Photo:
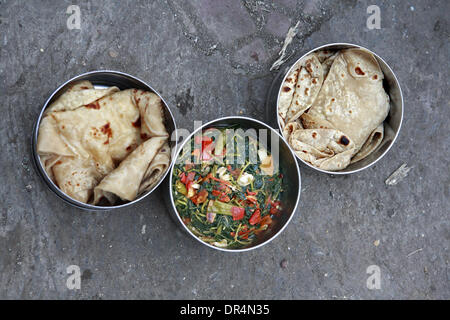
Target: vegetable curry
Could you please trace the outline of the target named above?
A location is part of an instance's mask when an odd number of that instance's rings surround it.
[[[173,171],[173,190],[175,205],[182,220],[189,230],[204,242],[221,248],[236,249],[246,247],[262,235],[281,213],[280,195],[283,191],[283,174],[275,169],[273,156],[258,141],[254,136],[243,134],[243,130],[228,127],[226,128],[210,128],[195,136],[186,145],[182,151]]]

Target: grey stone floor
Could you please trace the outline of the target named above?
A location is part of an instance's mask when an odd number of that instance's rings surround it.
[[[66,26],[68,1],[10,1],[0,0],[0,92],[1,96],[0,137],[0,298],[52,299],[57,298],[83,299],[134,298],[165,299],[231,299],[450,299],[449,245],[450,241],[449,204],[449,98],[449,19],[450,3],[446,1],[344,1],[280,0],[275,2],[226,0],[166,1],[80,1],[81,30],[69,30]],[[179,127],[193,128],[193,120],[211,120],[219,116],[242,114],[264,120],[264,104],[267,91],[276,73],[268,71],[277,55],[289,27],[300,20],[300,32],[287,51],[295,57],[319,45],[331,42],[354,42],[370,48],[382,56],[397,73],[405,95],[405,117],[401,133],[395,147],[374,167],[350,176],[336,177],[316,173],[302,166],[302,199],[297,213],[284,233],[264,248],[243,254],[225,254],[202,246],[181,233],[169,217],[161,197],[166,190],[160,189],[132,208],[106,213],[86,213],[63,203],[48,189],[36,174],[30,160],[30,136],[33,124],[45,100],[58,85],[76,75],[90,70],[113,69],[133,74],[151,83],[169,102]],[[404,162],[413,167],[407,178],[395,186],[387,187],[383,181]],[[366,29],[367,8],[371,3],[381,7],[381,30]],[[81,290],[68,290],[66,267],[80,265],[82,273]],[[381,270],[381,290],[368,290],[366,268],[377,264]]]

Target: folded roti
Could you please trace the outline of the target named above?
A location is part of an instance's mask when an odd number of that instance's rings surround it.
[[[282,120],[282,127],[284,127],[284,122],[286,118],[288,110],[291,105],[292,101],[294,95],[295,87],[297,83],[299,73],[302,67],[301,61],[295,65],[294,70],[292,70],[283,83],[279,98],[278,112]]]
[[[371,134],[359,151],[352,159],[351,162],[352,163],[359,161],[365,158],[369,155],[375,150],[379,147],[384,137],[384,125],[382,122]]]
[[[168,136],[168,134],[164,124],[164,109],[162,100],[156,94],[139,90],[135,90],[135,100],[140,112],[141,117],[142,121],[141,125],[142,125],[141,131],[143,136],[147,138],[157,136]]]
[[[84,90],[95,90],[90,83],[83,82],[77,84],[58,98],[58,106],[64,105],[46,113],[40,124],[37,147],[41,162],[48,175],[62,191],[71,197],[87,204],[93,198],[94,188],[111,173],[148,139],[162,134],[163,140],[167,140],[168,134],[164,126],[163,118],[159,112],[161,107],[158,103],[159,97],[150,92],[134,89],[119,91],[112,89],[108,95],[101,89],[102,93],[92,95],[93,99],[102,95],[99,99],[93,100],[89,99],[90,103],[73,108],[77,103],[60,104],[61,101],[69,101],[68,97],[73,97],[73,92]],[[142,172],[142,176],[147,171],[148,165],[155,156],[152,155]],[[116,199],[109,197],[112,203]],[[142,184],[140,180],[134,183]]]
[[[383,80],[384,76],[378,63],[374,56],[365,50],[361,49],[347,49],[341,51],[335,56],[331,56],[326,59],[333,59],[331,67],[318,94],[311,107],[301,113],[300,118],[303,128],[291,133],[289,139],[291,145],[299,157],[324,170],[342,170],[351,163],[361,160],[377,149],[383,138],[383,122],[389,113],[389,98],[383,87]],[[343,148],[339,141],[344,136],[343,142],[348,142]],[[313,133],[319,138],[314,139]]]
[[[287,123],[283,129],[283,135],[288,142],[289,140],[289,139],[293,132],[294,132],[303,128],[301,124],[298,120],[295,121]]]
[[[67,89],[67,91],[58,98],[46,109],[45,114],[56,111],[60,111],[73,110],[82,106],[90,104],[103,97],[107,96],[120,90],[116,87],[111,87],[104,89],[95,89],[91,82],[87,81],[81,81],[74,84],[74,85]]]
[[[311,54],[303,59],[302,66],[299,73],[293,96],[292,101],[286,116],[286,123],[294,121],[298,118],[308,109],[309,109],[315,100],[321,88],[323,80],[323,69],[319,60],[315,54]]]
[[[140,186],[138,194],[141,194],[150,190],[158,183],[168,168],[170,164],[171,154],[171,150],[168,143],[166,142],[156,155],[148,167],[145,173]]]
[[[290,144],[294,149],[296,154],[302,159],[321,169],[334,171],[344,169],[350,162],[355,149],[354,142],[342,132],[335,129],[307,129],[305,130],[296,130],[290,137]]]
[[[153,137],[141,144],[114,170],[106,176],[94,190],[94,204],[98,204],[102,197],[106,197],[110,201],[112,194],[123,200],[130,201],[134,200],[137,196],[142,180],[147,169],[159,150],[168,138],[166,137]]]

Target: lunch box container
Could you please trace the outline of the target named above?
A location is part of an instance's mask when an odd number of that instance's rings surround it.
[[[88,80],[93,84],[95,88],[103,88],[115,86],[122,90],[133,88],[140,89],[152,92],[159,96],[163,102],[164,108],[165,123],[169,136],[172,153],[177,148],[177,133],[175,120],[167,104],[158,92],[153,89],[152,87],[142,80],[128,74],[116,71],[104,70],[100,71],[94,71],[82,74],[67,81],[54,91],[45,103],[34,126],[31,145],[32,147],[32,157],[37,171],[47,185],[56,195],[67,203],[80,209],[91,211],[103,211],[127,207],[139,202],[155,190],[164,179],[169,171],[168,169],[154,188],[141,195],[133,201],[127,202],[112,206],[98,206],[84,203],[71,198],[59,189],[54,182],[50,179],[41,163],[37,150],[37,140],[39,132],[39,128],[45,109],[69,87],[74,83],[79,81]],[[171,159],[171,165],[174,158],[172,155]]]
[[[186,233],[204,245],[220,251],[231,252],[240,252],[252,250],[260,247],[268,243],[277,237],[286,228],[293,216],[299,203],[301,190],[301,181],[300,170],[295,155],[289,147],[285,140],[280,136],[278,132],[266,124],[260,121],[251,118],[239,116],[220,118],[207,123],[198,128],[192,133],[180,144],[169,172],[169,176],[164,182],[164,188],[168,191],[164,193],[166,204],[171,216],[177,225]],[[279,157],[279,168],[283,170],[283,175],[286,186],[281,198],[283,210],[281,215],[276,219],[274,224],[269,227],[262,235],[262,236],[246,247],[238,249],[230,249],[217,247],[202,241],[187,228],[177,211],[174,201],[173,194],[173,172],[177,159],[180,155],[186,143],[190,143],[192,137],[197,133],[209,128],[227,127],[238,125],[245,130],[254,128],[257,132],[261,129],[267,129],[267,148],[271,151],[271,136],[275,137],[278,143]]]
[[[384,137],[379,147],[371,154],[367,157],[350,165],[345,169],[338,171],[329,171],[318,168],[296,156],[299,161],[311,168],[317,171],[334,175],[341,175],[359,172],[373,165],[381,159],[388,152],[395,142],[399,134],[401,128],[403,117],[403,109],[404,105],[402,91],[398,80],[390,66],[379,56],[375,53],[368,49],[358,45],[346,43],[333,43],[318,47],[306,53],[290,65],[284,66],[275,78],[269,90],[266,102],[266,119],[268,123],[282,132],[279,120],[278,108],[279,98],[283,84],[288,74],[292,71],[295,64],[306,56],[319,50],[338,50],[352,48],[361,48],[371,53],[377,60],[384,75],[383,85],[386,92],[390,98],[390,110],[385,122],[385,128]]]

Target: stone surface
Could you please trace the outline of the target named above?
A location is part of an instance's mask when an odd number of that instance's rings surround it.
[[[267,22],[265,26],[265,31],[270,34],[274,35],[276,37],[284,39],[291,25],[291,19],[282,14],[277,12],[273,12],[268,15]]]
[[[230,44],[235,40],[255,32],[255,25],[244,7],[240,1],[228,0],[219,1],[211,0],[197,0],[192,2],[196,12],[198,15],[198,19],[202,21],[206,28],[217,37],[217,39],[225,44]]]
[[[268,58],[269,58],[262,39],[257,38],[248,44],[236,51],[234,58],[235,62],[237,63],[254,65],[260,62],[262,63],[266,62]]]
[[[450,107],[446,92],[449,86],[449,1],[378,1],[381,11],[381,30],[366,29],[367,9],[374,1],[301,1],[268,2],[256,1],[142,1],[86,1],[81,3],[81,30],[67,30],[67,1],[1,1],[0,5],[0,91],[2,99],[2,114],[0,118],[1,174],[0,197],[0,298],[139,299],[182,298],[194,299],[247,298],[392,299],[450,299],[449,246],[450,242],[449,201],[449,125]],[[268,16],[274,12],[285,14],[292,22],[301,21],[302,29],[288,49],[292,59],[319,45],[335,41],[359,43],[377,52],[392,66],[401,82],[405,98],[405,116],[402,131],[392,150],[376,165],[359,173],[343,177],[320,174],[301,165],[303,191],[298,211],[282,235],[263,248],[242,254],[226,254],[209,249],[184,235],[168,216],[162,199],[163,187],[131,208],[105,213],[88,213],[71,207],[57,198],[37,176],[30,159],[30,140],[32,128],[42,105],[55,88],[71,77],[90,70],[113,69],[126,72],[146,80],[160,92],[171,106],[179,127],[192,129],[194,120],[211,120],[220,116],[244,114],[263,120],[265,96],[275,75],[268,70],[282,44],[264,30]],[[251,64],[233,59],[238,51],[256,40],[267,49],[267,59]],[[68,265],[79,265],[82,273],[81,290],[70,291],[66,286]],[[414,169],[396,186],[385,186],[385,179],[404,162]],[[377,264],[381,271],[381,290],[368,290],[366,268]]]

